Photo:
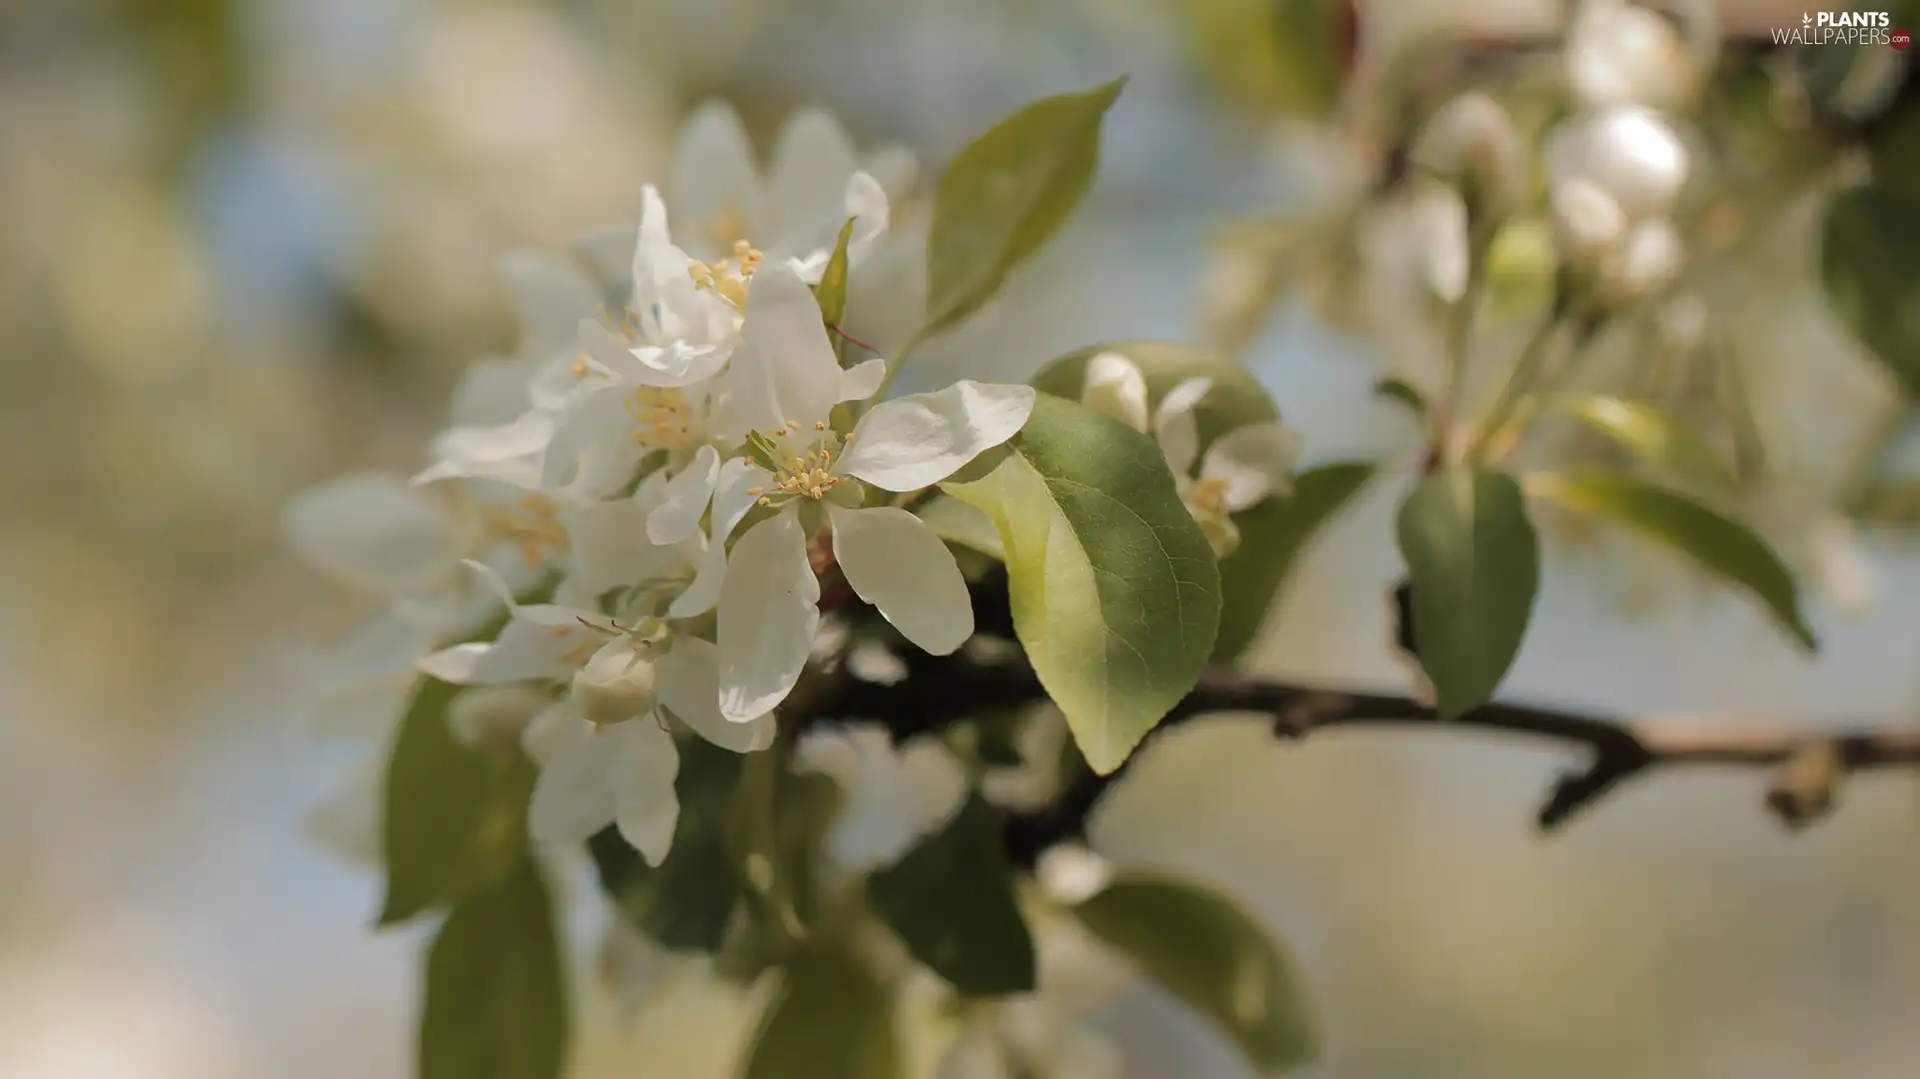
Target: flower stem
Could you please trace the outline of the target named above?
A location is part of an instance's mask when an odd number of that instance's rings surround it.
[[[1504,432],[1518,405],[1540,375],[1562,328],[1568,320],[1567,304],[1557,301],[1553,310],[1523,349],[1493,406],[1485,414],[1468,446],[1466,457],[1472,461],[1481,458],[1495,439]]]
[[[1470,238],[1468,274],[1462,294],[1452,309],[1445,349],[1445,358],[1448,370],[1445,394],[1432,416],[1432,439],[1434,450],[1428,457],[1429,465],[1435,465],[1452,456],[1450,430],[1455,417],[1459,414],[1466,381],[1474,324],[1486,283],[1487,254],[1490,240],[1482,227]]]

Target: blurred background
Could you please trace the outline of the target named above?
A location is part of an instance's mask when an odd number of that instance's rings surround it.
[[[1213,257],[1223,231],[1324,189],[1329,156],[1292,120],[1266,39],[1241,31],[1256,0],[527,0],[0,0],[0,770],[0,1079],[402,1078],[410,1066],[418,934],[370,932],[379,882],[309,839],[305,815],[343,765],[313,734],[286,659],[291,642],[327,640],[365,610],[287,556],[278,516],[292,491],[346,467],[417,468],[462,364],[513,347],[513,321],[495,259],[635,218],[641,184],[662,174],[679,118],[710,95],[736,101],[761,144],[795,106],[829,106],[864,145],[906,144],[930,175],[969,137],[1026,99],[1129,74],[1093,197],[1056,245],[1018,276],[988,329],[940,352],[976,377],[1019,376],[1069,347],[1132,336],[1195,339],[1223,281]],[[1897,1076],[1920,1060],[1920,781],[1894,774],[1854,781],[1833,818],[1792,837],[1760,810],[1760,776],[1674,775],[1622,792],[1550,840],[1531,831],[1531,812],[1564,761],[1532,746],[1340,732],[1287,747],[1226,719],[1164,738],[1099,817],[1096,840],[1115,859],[1202,873],[1262,912],[1302,958],[1324,1018],[1326,1054],[1307,1074],[1348,1079]],[[1659,562],[1570,532],[1550,544],[1542,605],[1507,694],[1580,707],[1825,724],[1920,720],[1920,557],[1898,531],[1851,532],[1838,571],[1817,542],[1781,545],[1828,587],[1810,597],[1823,657],[1799,658],[1752,609]],[[1732,287],[1789,520],[1805,517],[1894,397],[1808,281],[1813,228],[1787,221],[1759,278]],[[1269,672],[1341,684],[1405,684],[1386,647],[1395,482],[1381,483],[1312,550],[1254,663]],[[1293,300],[1252,336],[1244,354],[1318,459],[1413,447],[1412,427],[1368,388],[1417,360]],[[724,1001],[677,999],[637,1027],[588,1030],[581,1074],[726,1075],[742,1017]],[[1366,6],[1361,65],[1440,26],[1486,35],[1541,33],[1561,15],[1553,0],[1383,0]],[[1142,1076],[1240,1076],[1238,1058],[1175,1008],[1143,989],[1106,1017]],[[1793,25],[1797,6],[1724,1],[1722,23]]]

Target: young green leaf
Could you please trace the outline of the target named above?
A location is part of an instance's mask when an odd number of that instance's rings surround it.
[[[825,323],[837,327],[843,321],[847,297],[848,247],[856,219],[848,218],[839,233],[835,245],[814,292]]]
[[[1673,479],[1711,493],[1728,493],[1737,486],[1734,476],[1719,454],[1693,431],[1653,405],[1614,396],[1594,394],[1569,396],[1554,401],[1553,409],[1614,440],[1652,468]]]
[[[1007,859],[995,811],[975,794],[943,830],[928,837],[892,866],[869,877],[868,892],[873,905],[917,959],[969,997],[1031,992],[1035,986],[1036,960],[1033,940],[1015,899],[1013,870]]]
[[[547,889],[532,857],[523,855],[503,880],[460,901],[443,924],[428,953],[418,1046],[420,1079],[559,1079],[565,1066],[568,1035],[566,981]]]
[[[996,522],[1007,558],[1014,628],[1043,686],[1062,711],[1089,764],[1103,775],[1114,771],[1152,727],[1193,687],[1211,655],[1221,616],[1220,578],[1210,546],[1178,496],[1157,444],[1127,426],[1070,402],[1041,394],[1026,427],[1009,444],[1010,452],[992,472],[973,482],[943,484],[946,492],[983,510]]]
[[[429,678],[420,679],[396,734],[384,779],[383,854],[386,871],[386,893],[378,924],[383,926],[407,920],[431,908],[452,905],[502,879],[519,860],[526,841],[525,817],[536,773],[534,766],[517,750],[471,749],[454,739],[446,714],[460,687]]]
[[[1527,477],[1527,492],[1585,512],[1598,514],[1628,526],[1695,559],[1708,570],[1750,591],[1767,606],[1781,625],[1809,650],[1818,649],[1817,641],[1801,612],[1795,579],[1768,545],[1748,528],[1683,493],[1656,486],[1631,475],[1609,470],[1588,469],[1575,472],[1534,474]]]
[[[724,819],[742,772],[742,756],[695,737],[683,744],[675,788],[681,804],[673,841],[666,860],[652,868],[612,826],[593,836],[588,845],[603,889],[615,907],[635,928],[669,949],[712,953],[720,947],[741,893],[741,881],[725,840]]]
[[[1370,461],[1341,461],[1309,469],[1296,475],[1291,495],[1275,497],[1240,514],[1236,519],[1241,535],[1240,549],[1219,564],[1224,605],[1212,661],[1220,664],[1234,659],[1255,640],[1301,551],[1322,526],[1339,513],[1374,475],[1378,467]]]
[[[1397,402],[1406,408],[1415,419],[1425,422],[1428,412],[1428,404],[1423,394],[1406,379],[1395,376],[1380,379],[1374,386],[1374,395]]]
[[[891,993],[875,973],[841,940],[817,937],[787,966],[782,987],[763,1015],[741,1072],[741,1079],[898,1079],[903,1073],[901,1054],[893,1022]]]
[[[971,142],[954,159],[936,186],[927,257],[928,291],[923,325],[916,336],[924,338],[951,326],[974,312],[999,289],[1007,273],[1044,246],[1077,206],[1096,172],[1102,119],[1124,86],[1124,77],[1090,91],[1048,97],[1026,105]]]
[[[916,512],[928,529],[947,542],[965,547],[1003,562],[1006,556],[993,520],[976,507],[952,497],[936,496],[917,508]]]
[[[1065,355],[1049,363],[1034,380],[1035,388],[1071,400],[1080,400],[1091,358],[1103,351],[1120,352],[1140,368],[1152,402],[1157,403],[1177,384],[1189,378],[1209,378],[1214,386],[1193,409],[1202,453],[1220,436],[1235,427],[1275,421],[1280,417],[1265,389],[1239,363],[1219,353],[1170,342],[1134,341],[1092,346]],[[1239,549],[1219,562],[1223,607],[1212,662],[1225,663],[1237,657],[1254,639],[1275,597],[1291,551],[1278,551],[1300,517],[1289,505],[1301,505],[1298,492],[1291,503],[1279,495],[1234,516],[1242,537]],[[1313,492],[1310,505],[1326,492]]]
[[[1538,585],[1538,544],[1518,485],[1506,474],[1456,467],[1428,474],[1400,507],[1396,537],[1411,576],[1414,634],[1419,644],[1419,658],[1436,691],[1438,712],[1450,719],[1487,701],[1515,658],[1525,633]]]
[[[1312,1009],[1292,961],[1280,945],[1247,912],[1223,896],[1187,882],[1145,875],[1126,875],[1074,909],[1081,922],[1109,944],[1134,959],[1144,973],[1228,1035],[1258,1070],[1269,1075],[1303,1063],[1317,1055],[1317,1039]]]
[[[1910,396],[1920,396],[1920,321],[1910,314],[1920,302],[1920,201],[1885,187],[1872,185],[1843,192],[1831,202],[1824,227],[1822,265],[1824,282],[1833,305],[1857,336],[1893,371]]]

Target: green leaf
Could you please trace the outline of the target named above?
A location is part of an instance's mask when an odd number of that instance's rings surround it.
[[[1375,395],[1394,401],[1406,407],[1416,419],[1424,420],[1428,413],[1428,404],[1423,394],[1409,382],[1403,378],[1392,376],[1379,380],[1374,387]]]
[[[1047,97],[1022,107],[969,144],[955,157],[936,186],[928,246],[928,289],[924,322],[915,337],[926,338],[966,318],[996,292],[1010,271],[1040,249],[1074,211],[1097,170],[1101,123],[1126,81],[1122,78],[1090,91]]]
[[[777,947],[804,936],[817,917],[819,905],[817,872],[821,847],[841,802],[838,786],[829,776],[788,771],[784,754],[776,750],[748,755],[740,785],[726,811],[727,845],[749,897],[757,904],[758,921]]]
[[[437,906],[450,906],[503,879],[520,858],[525,842],[525,816],[537,770],[517,749],[487,750],[466,747],[454,738],[447,721],[448,707],[462,688],[425,677],[418,684],[395,737],[384,780],[383,853],[386,869],[386,894],[378,924],[384,926],[403,921]]]
[[[1847,190],[1832,201],[1824,227],[1822,265],[1824,282],[1833,306],[1855,333],[1892,371],[1910,396],[1920,396],[1920,201],[1878,185]]]
[[[1877,480],[1867,486],[1859,498],[1855,514],[1858,519],[1867,523],[1902,527],[1920,525],[1920,478]]]
[[[998,814],[975,794],[945,828],[923,840],[892,866],[869,877],[868,892],[873,905],[918,960],[968,996],[991,996],[1033,991],[1035,986],[1036,960],[1033,940],[1015,898],[1013,873],[1000,835]]]
[[[1702,567],[1755,594],[1771,611],[1780,624],[1809,650],[1817,650],[1817,641],[1801,612],[1795,580],[1770,547],[1749,529],[1686,494],[1654,485],[1631,475],[1610,470],[1588,469],[1574,472],[1532,474],[1527,477],[1528,492],[1577,510],[1598,514],[1628,526],[1696,560]]]
[[[847,296],[848,248],[855,222],[855,218],[848,218],[839,233],[834,247],[814,292],[826,325],[838,327],[843,321]]]
[[[741,1072],[741,1079],[896,1079],[903,1074],[900,1049],[894,1027],[891,994],[882,981],[844,942],[823,938],[806,947],[787,968],[781,989],[764,1013]]]
[[[1610,438],[1663,475],[1706,492],[1724,494],[1735,490],[1737,480],[1719,454],[1691,429],[1652,405],[1619,397],[1595,394],[1570,396],[1553,401],[1553,409],[1570,416],[1591,429]]]
[[[1518,485],[1506,474],[1456,467],[1427,475],[1401,506],[1396,526],[1399,546],[1410,572],[1413,603],[1413,630],[1421,663],[1436,688],[1438,712],[1446,719],[1486,703],[1515,658],[1525,632],[1538,585],[1538,544]]]
[[[779,449],[766,434],[756,430],[747,435],[743,451],[754,463],[770,472],[778,472],[783,466]]]
[[[441,928],[428,953],[418,1047],[420,1079],[558,1079],[567,1057],[567,987],[549,897],[534,860],[524,855],[504,879],[458,903]]]
[[[743,757],[696,737],[683,743],[675,787],[681,805],[668,858],[653,868],[610,826],[591,838],[588,845],[603,888],[619,912],[637,929],[668,949],[713,953],[722,943],[741,893],[741,882],[724,835],[724,820],[743,770]]]
[[[1255,640],[1302,550],[1322,526],[1346,507],[1378,470],[1374,463],[1361,461],[1344,461],[1311,468],[1296,475],[1291,495],[1273,498],[1236,516],[1242,544],[1233,556],[1219,562],[1224,603],[1219,637],[1214,650],[1213,663],[1230,662]]]
[[[1004,562],[1006,556],[994,521],[976,507],[953,497],[936,496],[919,507],[916,512],[928,529],[945,541],[965,547]]]
[[[1223,896],[1187,882],[1131,873],[1074,909],[1081,922],[1109,944],[1132,958],[1150,977],[1229,1036],[1257,1069],[1269,1075],[1312,1060],[1318,1050],[1312,1009],[1290,957],[1246,911]]]
[[[1219,353],[1170,342],[1134,341],[1089,346],[1049,362],[1033,383],[1039,390],[1072,400],[1081,398],[1087,364],[1100,352],[1111,351],[1124,355],[1140,368],[1149,390],[1150,403],[1156,404],[1173,386],[1188,378],[1207,377],[1214,385],[1194,409],[1202,453],[1223,433],[1239,426],[1275,421],[1280,417],[1266,391],[1239,363]],[[1280,499],[1271,499],[1233,516],[1242,536],[1240,549],[1218,563],[1223,607],[1211,662],[1228,663],[1246,649],[1262,625],[1287,567],[1270,556],[1275,544],[1282,543],[1292,518]]]
[[[1180,500],[1157,443],[1121,423],[1064,400],[1041,393],[1026,427],[1009,444],[1010,452],[992,472],[973,482],[943,484],[946,492],[976,506],[995,520],[1006,553],[1014,628],[1042,684],[1064,715],[1090,765],[1103,775],[1114,771],[1144,736],[1195,685],[1213,650],[1221,613],[1219,573],[1208,542]]]

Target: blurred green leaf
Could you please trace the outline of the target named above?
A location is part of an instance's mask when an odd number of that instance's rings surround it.
[[[503,879],[521,857],[526,835],[525,818],[537,770],[518,749],[471,749],[455,739],[447,721],[448,707],[462,688],[430,678],[421,678],[398,729],[384,779],[383,852],[386,871],[386,894],[378,924],[383,926],[403,921],[434,907],[453,905]]]
[[[1375,395],[1397,402],[1406,408],[1417,419],[1424,421],[1428,413],[1428,404],[1423,394],[1409,382],[1403,378],[1390,376],[1379,380],[1374,387]]]
[[[825,322],[830,326],[838,327],[843,322],[847,297],[848,247],[855,222],[855,218],[848,218],[839,233],[828,262],[814,291]],[[840,339],[835,335],[835,347],[839,347]]]
[[[945,492],[977,507],[994,519],[1006,554],[1014,629],[1040,681],[1063,712],[1089,764],[1102,774],[1111,773],[1196,682],[1213,651],[1221,610],[1219,572],[1207,540],[1181,501],[1157,443],[1124,424],[1049,394],[1039,394],[1027,426],[1008,443],[1010,452],[993,471],[977,481],[943,483]]]
[[[780,991],[763,1015],[741,1071],[741,1079],[898,1079],[903,1073],[900,1048],[894,1027],[892,994],[874,971],[842,940],[823,938],[810,943],[787,967]]]
[[[1824,281],[1832,304],[1858,337],[1894,372],[1910,396],[1920,396],[1920,199],[1906,197],[1892,189],[1876,185],[1847,190],[1832,200],[1824,226],[1822,264]]]
[[[771,750],[746,756],[742,779],[727,811],[726,829],[728,846],[750,898],[756,902],[762,931],[773,935],[777,946],[803,937],[818,915],[816,872],[822,845],[841,800],[836,782],[824,775],[789,771],[784,753]]]
[[[1870,484],[1860,497],[1856,516],[1861,520],[1870,523],[1897,526],[1909,526],[1920,525],[1920,478],[1878,480]]]
[[[1015,899],[1013,874],[1000,833],[998,813],[975,794],[942,830],[925,838],[894,865],[869,877],[868,893],[873,905],[918,960],[968,996],[991,996],[1033,991],[1036,973],[1034,942]]]
[[[1049,363],[1032,382],[1040,391],[1079,401],[1092,357],[1108,350],[1125,356],[1140,368],[1149,391],[1149,402],[1156,405],[1176,384],[1189,378],[1206,377],[1214,386],[1193,409],[1203,454],[1219,436],[1236,427],[1279,420],[1279,414],[1263,386],[1237,361],[1213,351],[1171,342],[1131,341],[1092,346],[1071,352]],[[1214,664],[1232,661],[1250,645],[1262,625],[1287,568],[1285,560],[1273,557],[1300,518],[1277,496],[1233,516],[1242,536],[1239,550],[1218,562],[1223,608],[1212,657]]]
[[[651,868],[613,826],[600,831],[588,843],[603,890],[621,915],[646,936],[670,949],[711,953],[720,948],[741,893],[741,882],[724,833],[727,810],[740,782],[745,757],[695,737],[683,743],[674,787],[681,804],[672,845],[662,865]]]
[[[1044,98],[1022,107],[961,150],[937,183],[928,246],[928,289],[924,322],[915,337],[926,338],[966,318],[999,289],[1007,273],[1042,248],[1077,206],[1096,173],[1102,120],[1125,84],[1124,77],[1093,90]]]
[[[1127,875],[1074,909],[1077,916],[1092,932],[1139,964],[1144,973],[1232,1038],[1251,1063],[1264,1074],[1276,1073],[1309,1061],[1317,1054],[1316,1026],[1306,992],[1288,954],[1248,913],[1227,898],[1188,882],[1143,875]]]
[[[557,1079],[563,1073],[568,1042],[567,985],[548,893],[533,858],[523,855],[504,879],[456,904],[428,952],[418,1046],[420,1079]]]
[[[1518,485],[1508,475],[1460,466],[1427,474],[1399,509],[1397,541],[1410,573],[1416,652],[1437,693],[1437,709],[1444,718],[1453,718],[1487,701],[1513,662],[1525,633],[1539,581],[1537,540]]]
[[[1198,70],[1245,107],[1286,115],[1314,118],[1327,115],[1336,103],[1346,67],[1352,58],[1354,25],[1350,0],[1188,0],[1179,7],[1187,16]]]
[[[1722,495],[1735,491],[1737,481],[1726,463],[1695,431],[1653,405],[1614,396],[1596,394],[1571,396],[1555,400],[1551,407],[1615,441],[1658,473],[1704,492]]]
[[[1681,492],[1664,488],[1625,473],[1600,469],[1585,469],[1572,472],[1530,474],[1527,478],[1527,492],[1577,510],[1593,513],[1626,525],[1693,558],[1705,568],[1732,583],[1744,587],[1765,603],[1781,624],[1809,650],[1817,649],[1817,641],[1801,613],[1797,587],[1791,574],[1768,545],[1745,526]]]

